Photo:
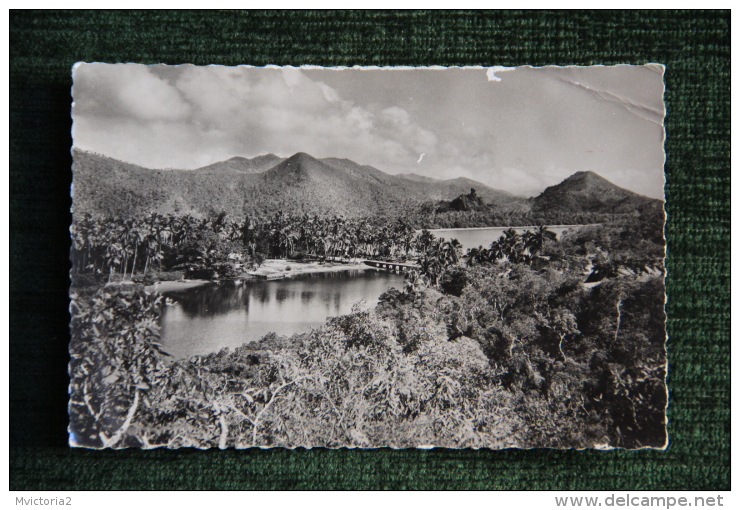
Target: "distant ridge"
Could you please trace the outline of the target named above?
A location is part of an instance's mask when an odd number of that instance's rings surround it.
[[[592,171],[578,171],[558,184],[547,188],[538,196],[534,198],[531,209],[535,212],[586,212],[609,213],[633,213],[641,211],[644,207],[662,207],[662,201],[646,197],[620,187],[609,181]]]
[[[401,173],[396,176],[401,178],[416,182],[421,182],[430,183],[441,182],[441,180],[413,173]]]
[[[264,172],[281,162],[285,159],[272,154],[268,154],[258,156],[253,158],[235,157],[203,167],[194,170],[195,172],[212,174],[223,173],[240,173],[255,174]]]
[[[592,172],[578,172],[532,199],[516,196],[463,177],[444,181],[387,174],[371,166],[340,158],[315,158],[301,151],[286,159],[270,154],[249,158],[236,157],[195,170],[153,170],[100,155],[75,149],[73,153],[74,169],[73,204],[75,213],[88,213],[98,216],[140,216],[150,212],[184,214],[203,216],[225,212],[234,217],[280,213],[342,216],[349,218],[373,216],[396,217],[420,210],[479,211],[488,213],[517,214],[559,212],[635,213],[647,208],[661,208],[663,203],[620,188]],[[468,196],[472,187],[476,190],[476,199],[460,199],[452,209],[448,204],[462,196]]]
[[[317,159],[306,153],[296,153],[288,159],[269,154],[251,158],[234,157],[196,170],[163,170],[149,169],[96,154],[75,149],[73,153],[74,169],[73,207],[76,213],[88,213],[98,216],[137,216],[151,212],[202,215],[225,213],[237,217],[278,213],[332,215],[348,217],[397,216],[412,210],[424,203],[449,197],[453,198],[470,188],[453,182],[418,183],[387,174],[371,166],[358,164],[348,159],[334,158]],[[503,193],[476,182],[482,196]]]

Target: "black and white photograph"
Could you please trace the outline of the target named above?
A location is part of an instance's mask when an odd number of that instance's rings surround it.
[[[88,448],[451,448],[664,449],[667,445],[664,189],[664,68],[661,64],[573,67],[352,68],[216,66],[77,63],[72,71],[72,208],[70,274],[69,445]]]

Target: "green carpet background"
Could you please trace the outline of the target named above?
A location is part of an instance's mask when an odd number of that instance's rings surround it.
[[[10,11],[10,489],[485,489],[730,489],[730,12],[612,12],[224,12]],[[76,61],[275,65],[579,65],[659,62],[666,65],[668,296],[670,445],[666,451],[367,450],[91,451],[67,448],[67,308],[69,225],[71,67]]]

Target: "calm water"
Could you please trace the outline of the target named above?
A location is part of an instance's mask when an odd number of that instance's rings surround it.
[[[464,252],[472,248],[476,248],[480,246],[487,248],[502,235],[505,230],[512,228],[521,234],[528,230],[533,230],[537,227],[528,226],[523,227],[498,227],[476,228],[446,229],[432,229],[428,231],[438,238],[457,239],[462,244]],[[580,227],[580,225],[554,225],[547,227],[559,237],[564,231]]]
[[[166,294],[177,302],[166,308],[162,320],[162,336],[165,349],[177,359],[214,352],[226,347],[233,349],[245,343],[257,340],[270,332],[285,335],[308,331],[325,323],[327,317],[349,314],[355,303],[365,299],[368,307],[376,304],[378,296],[392,287],[403,288],[404,275],[388,272],[371,270],[351,271],[306,275],[284,280],[216,283]],[[470,248],[481,246],[487,247],[501,236],[508,227],[445,229],[430,230],[435,236],[447,239],[457,238],[461,243],[464,251]],[[559,236],[565,231],[578,226],[552,226],[547,227]],[[520,233],[534,227],[514,227]]]
[[[378,296],[393,286],[402,290],[404,278],[402,274],[371,270],[351,271],[306,275],[284,280],[268,281],[228,282],[203,286],[165,294],[178,302],[173,306],[166,307],[162,320],[162,338],[165,349],[177,359],[214,352],[226,347],[233,349],[247,342],[255,341],[271,331],[284,336],[306,331],[324,324],[327,317],[349,314],[354,303],[365,300],[369,306],[376,304]]]

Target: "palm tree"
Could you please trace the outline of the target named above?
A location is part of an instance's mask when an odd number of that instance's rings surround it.
[[[424,252],[431,246],[436,237],[427,230],[425,229],[417,236],[415,246],[417,252],[422,253]]]
[[[521,237],[512,227],[503,232],[502,236],[498,241],[498,247],[502,253],[510,262],[517,263],[523,260],[523,246]]]
[[[444,269],[442,258],[437,250],[437,252],[431,250],[421,256],[418,261],[421,275],[427,277],[429,280],[431,285],[436,285]]]
[[[553,241],[557,239],[557,235],[545,226],[540,225],[533,231],[527,231],[523,237],[524,246],[529,252],[532,257],[537,256],[547,241]]]
[[[293,253],[295,243],[298,238],[298,236],[292,225],[288,224],[279,229],[279,246],[285,259]]]
[[[133,259],[131,267],[130,279],[133,279],[134,274],[136,267],[138,253],[140,245],[143,240],[143,233],[138,224],[134,224],[127,234],[129,238],[128,242],[133,242]],[[124,268],[124,280],[125,278],[125,266]]]
[[[462,245],[460,243],[457,239],[453,239],[450,241],[443,241],[439,246],[439,252],[442,263],[446,266],[457,264],[460,259]]]
[[[324,259],[326,260],[328,256],[331,252],[334,246],[336,240],[334,234],[330,232],[326,232],[323,237],[323,243]]]
[[[464,257],[468,266],[473,266],[479,264],[493,262],[492,255],[490,250],[479,246],[480,247],[469,249]]]
[[[503,240],[502,236],[498,241],[494,241],[490,246],[488,252],[488,261],[493,262],[500,260],[508,256],[507,248]]]

